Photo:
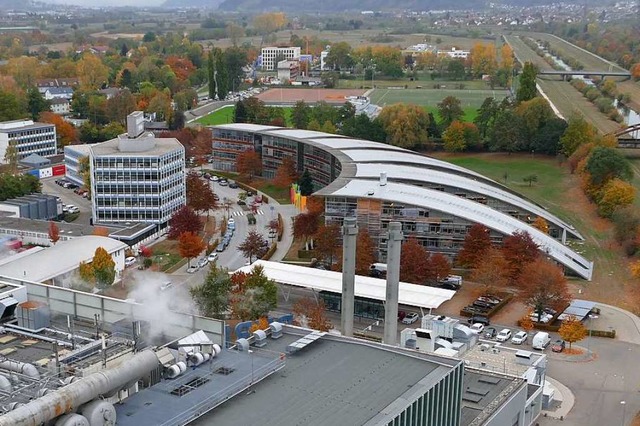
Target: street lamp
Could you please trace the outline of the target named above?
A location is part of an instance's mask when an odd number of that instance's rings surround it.
[[[254,380],[254,370],[253,355],[254,351],[249,349],[248,351],[247,351],[251,360],[251,375],[250,388],[253,384]],[[252,393],[252,392],[251,388],[250,391],[247,393]]]
[[[622,406],[623,415],[622,426],[625,426],[626,420],[626,401],[624,400],[622,401],[620,401],[620,403]]]

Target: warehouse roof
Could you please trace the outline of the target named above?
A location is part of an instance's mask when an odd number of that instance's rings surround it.
[[[294,286],[315,289],[321,291],[328,291],[340,294],[342,290],[342,273],[276,262],[258,260],[251,265],[243,267],[239,271],[248,273],[257,265],[262,266],[267,277],[279,283]],[[454,297],[455,291],[432,287],[400,282],[399,289],[399,304],[429,309],[436,309],[443,303]],[[356,275],[355,280],[355,296],[382,301],[386,300],[386,280]]]

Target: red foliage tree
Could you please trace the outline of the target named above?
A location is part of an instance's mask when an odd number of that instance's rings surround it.
[[[447,277],[451,272],[452,267],[447,257],[440,253],[435,253],[430,256],[428,265],[427,266],[427,280],[435,283]]]
[[[502,249],[503,255],[508,264],[508,276],[511,283],[517,283],[522,273],[524,267],[528,264],[536,260],[539,256],[539,247],[533,240],[529,233],[525,231],[516,231],[510,236],[506,237],[503,241],[503,245]]]
[[[320,225],[314,236],[314,246],[317,256],[321,260],[326,261],[329,265],[333,265],[334,261],[339,253],[341,246],[341,232],[340,227],[336,224],[330,224],[328,225]]]
[[[477,267],[483,258],[486,252],[491,247],[490,230],[481,224],[473,224],[465,238],[463,246],[457,256],[457,263],[463,267],[472,268]]]
[[[191,171],[186,177],[186,199],[187,205],[195,211],[199,212],[203,212],[216,209],[218,206],[213,191],[208,183]]]
[[[60,233],[59,228],[55,222],[51,221],[49,225],[48,235],[51,242],[55,245],[57,241],[59,241],[60,237]]]
[[[325,209],[324,199],[320,197],[314,196],[307,197],[306,209],[308,213],[314,215],[319,216],[323,214]]]
[[[288,157],[283,159],[282,163],[277,170],[273,181],[275,185],[286,188],[298,179],[295,163],[292,158]]]
[[[252,150],[248,150],[241,153],[237,155],[236,160],[236,169],[241,176],[247,177],[250,181],[255,176],[260,176],[262,169],[262,162],[260,157],[257,152]]]
[[[188,79],[191,74],[197,69],[189,59],[174,55],[169,55],[165,60],[165,64],[169,66],[179,80],[183,81]]]
[[[293,312],[296,316],[301,326],[311,328],[320,331],[328,331],[333,327],[326,315],[326,309],[324,303],[321,298],[316,301],[307,297],[298,300],[293,306]]]
[[[198,215],[192,209],[187,206],[183,206],[182,208],[173,213],[169,221],[170,231],[169,229],[168,239],[177,239],[182,233],[189,232],[197,234],[203,229],[203,224]]]
[[[430,256],[423,246],[419,243],[415,237],[409,237],[402,245],[400,264],[400,280],[406,282],[417,284],[423,284],[427,278],[427,266],[430,260]]]
[[[302,213],[294,217],[293,230],[293,236],[296,238],[303,238],[306,246],[309,238],[316,234],[319,226],[319,216],[308,213]]]
[[[556,265],[547,260],[538,257],[536,260],[526,263],[523,267],[519,279],[519,283],[520,290],[517,296],[524,303],[532,307],[537,314],[539,320],[545,308],[551,308],[557,310],[562,310],[567,306],[571,299],[568,289],[567,282],[562,270]]]
[[[366,229],[360,229],[357,236],[356,245],[356,274],[367,276],[369,275],[371,266],[376,260],[374,243]]]
[[[238,246],[238,250],[246,257],[248,258],[250,263],[252,263],[254,259],[259,257],[262,252],[263,254],[268,243],[261,234],[254,230],[248,231],[248,233],[244,241]]]
[[[508,264],[503,255],[501,250],[492,247],[487,252],[484,259],[472,272],[470,279],[480,284],[482,294],[492,294],[496,288],[502,288],[507,286],[508,282]]]

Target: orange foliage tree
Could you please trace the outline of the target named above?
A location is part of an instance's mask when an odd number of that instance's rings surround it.
[[[472,225],[468,233],[465,237],[463,245],[457,256],[457,261],[460,266],[470,268],[474,268],[478,266],[483,259],[485,254],[491,247],[490,230],[482,224],[477,223]]]
[[[436,283],[446,277],[451,273],[451,265],[447,257],[440,253],[434,253],[429,257],[429,261],[427,265],[427,280]]]
[[[563,272],[560,268],[546,259],[538,258],[537,260],[527,263],[523,268],[519,280],[519,284],[520,290],[517,296],[522,302],[532,307],[534,311],[538,316],[538,321],[540,321],[545,308],[551,308],[557,310],[561,310],[565,308],[571,299]]]
[[[356,245],[356,274],[361,275],[368,276],[370,271],[371,266],[376,260],[374,243],[366,229],[360,229],[357,236]]]
[[[289,157],[285,157],[283,160],[281,165],[277,168],[273,183],[278,186],[282,187],[287,188],[298,178],[294,160]]]
[[[178,249],[181,256],[188,259],[188,265],[190,265],[190,260],[193,258],[198,256],[206,247],[206,245],[200,236],[191,232],[185,232],[179,235],[178,242]]]
[[[306,297],[298,300],[293,306],[293,312],[296,316],[301,326],[325,332],[330,330],[332,327],[331,321],[326,317],[326,308],[323,301],[319,298],[317,302],[310,298]]]
[[[472,48],[470,52],[471,69],[473,74],[477,77],[484,75],[482,74],[491,75],[495,72],[497,67],[496,50],[494,43],[486,43],[477,42]]]
[[[79,140],[77,134],[75,127],[70,123],[66,121],[59,115],[52,112],[45,111],[40,114],[40,121],[51,124],[54,124],[56,130],[56,134],[59,138],[59,148],[75,143]]]
[[[532,225],[533,227],[546,234],[548,234],[549,230],[549,226],[546,220],[538,215],[534,221]]]
[[[323,225],[325,224],[319,226],[314,236],[314,246],[316,254],[319,260],[325,261],[332,266],[336,258],[339,254],[341,247],[341,228],[336,224]]]
[[[587,334],[587,330],[582,321],[574,316],[570,316],[563,321],[558,331],[559,335],[566,341],[569,342],[569,348],[571,351],[572,344],[581,340],[585,338]]]
[[[528,332],[534,329],[534,324],[531,318],[531,314],[532,312],[531,309],[528,313],[519,320],[519,325],[524,331]]]
[[[482,294],[492,294],[496,289],[500,289],[506,287],[508,283],[507,273],[508,269],[508,264],[500,250],[496,248],[490,248],[485,253],[483,261],[479,263],[472,273],[470,279],[475,282],[480,283]]]
[[[616,210],[622,208],[632,205],[635,199],[636,190],[631,184],[620,179],[614,178],[606,183],[599,194],[600,196],[597,203],[599,216],[610,218]]]

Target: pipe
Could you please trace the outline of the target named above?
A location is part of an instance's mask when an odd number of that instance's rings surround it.
[[[6,324],[5,327],[7,332],[27,337],[32,337],[32,338],[53,343],[56,343],[61,346],[72,347],[71,343],[53,338],[42,336],[38,334],[32,333],[25,331],[21,328],[10,324]]]
[[[0,375],[0,390],[8,393],[12,392],[12,385],[10,381],[6,376]]]
[[[95,373],[39,398],[0,417],[0,426],[39,426],[64,414],[74,412],[79,406],[103,395],[120,389],[133,380],[137,380],[150,372],[159,365],[159,361],[154,351],[146,350],[137,354],[117,367]]]
[[[40,379],[40,374],[35,366],[31,364],[27,364],[22,362],[9,360],[0,361],[0,369],[2,369],[14,372],[23,374],[34,379]]]

